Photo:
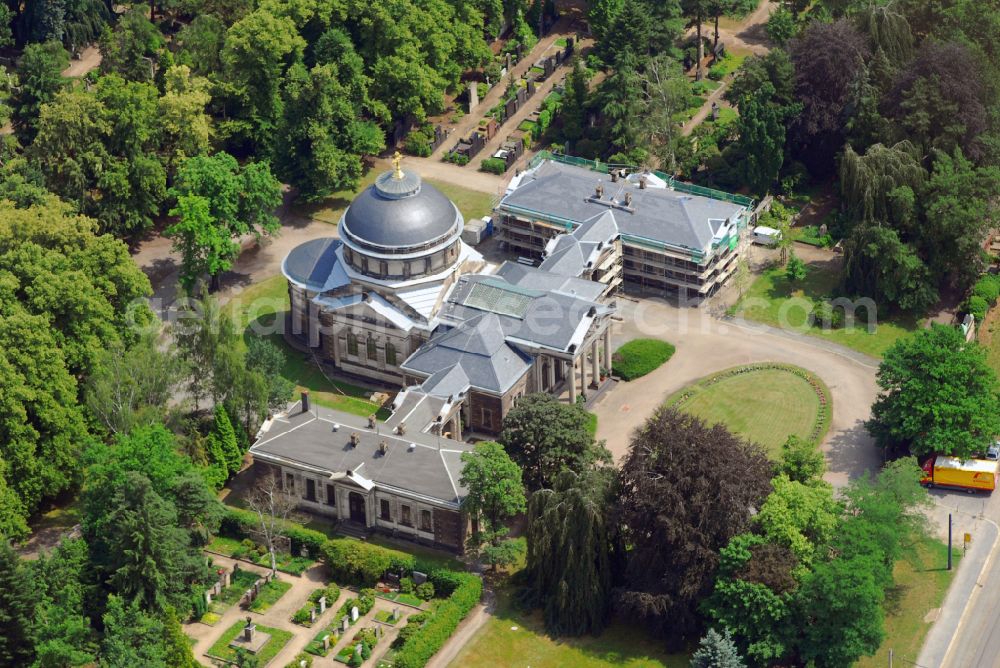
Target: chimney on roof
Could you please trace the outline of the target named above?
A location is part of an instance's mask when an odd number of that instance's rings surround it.
[[[641,189],[645,189],[647,184],[647,180],[645,175],[640,175],[639,182],[639,188]]]
[[[376,426],[376,418],[375,414],[372,414],[368,416],[368,428],[373,430]]]
[[[309,412],[310,408],[309,395],[308,391],[303,391],[301,394],[301,412],[304,413]]]
[[[625,198],[624,202],[626,207],[630,207],[632,203],[632,193],[630,192],[626,192],[625,194]]]
[[[405,434],[405,421],[401,421],[397,427],[395,432],[399,435],[401,435]]]
[[[387,452],[388,446],[386,441],[382,440],[379,445],[378,448],[379,453],[384,456]]]
[[[350,436],[350,446],[356,448],[359,444],[360,440],[360,436],[358,432],[352,432]]]
[[[617,183],[618,179],[618,171],[616,170],[612,170],[610,174],[611,174],[611,180],[613,183]]]
[[[599,180],[595,190],[595,196],[598,200],[602,198],[604,192],[603,183]]]

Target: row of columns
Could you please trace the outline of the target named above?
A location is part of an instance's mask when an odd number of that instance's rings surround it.
[[[610,326],[604,332],[600,342],[596,336],[590,344],[590,386],[596,389],[599,385],[601,363],[609,370],[611,357],[610,348]],[[564,372],[568,367],[568,373],[563,373],[569,382],[570,402],[575,403],[577,399],[577,369],[579,365],[579,394],[586,397],[587,381],[587,368],[586,351],[570,362],[562,361]]]

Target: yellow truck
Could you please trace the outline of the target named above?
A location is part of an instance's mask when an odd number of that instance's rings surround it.
[[[964,461],[956,458],[938,455],[929,459],[923,464],[924,475],[921,482],[926,488],[942,487],[962,489],[969,493],[980,491],[992,492],[996,486],[1000,462],[994,460],[972,459]]]

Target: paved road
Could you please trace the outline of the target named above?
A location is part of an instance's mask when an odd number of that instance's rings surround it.
[[[833,413],[830,430],[822,446],[828,461],[827,480],[838,486],[881,465],[881,456],[863,426],[878,390],[874,381],[878,361],[833,344],[780,331],[761,329],[748,324],[715,319],[706,309],[678,308],[660,301],[619,299],[622,321],[613,325],[613,347],[637,337],[663,338],[676,345],[676,353],[670,361],[647,376],[619,386],[600,399],[592,409],[598,416],[598,438],[604,439],[617,461],[626,454],[631,431],[656,409],[668,395],[704,376],[730,367],[754,362],[775,361],[798,365],[815,373],[827,383],[833,396]]]

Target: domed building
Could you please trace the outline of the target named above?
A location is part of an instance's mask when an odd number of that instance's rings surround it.
[[[284,259],[282,270],[289,283],[291,307],[291,336],[319,352],[323,358],[344,371],[390,383],[402,383],[404,376],[398,366],[426,340],[439,323],[438,316],[446,295],[461,274],[480,270],[484,264],[482,256],[460,240],[465,220],[453,202],[431,184],[424,183],[416,172],[402,170],[398,154],[392,171],[386,172],[354,199],[339,221],[339,238],[319,238],[301,244]]]

